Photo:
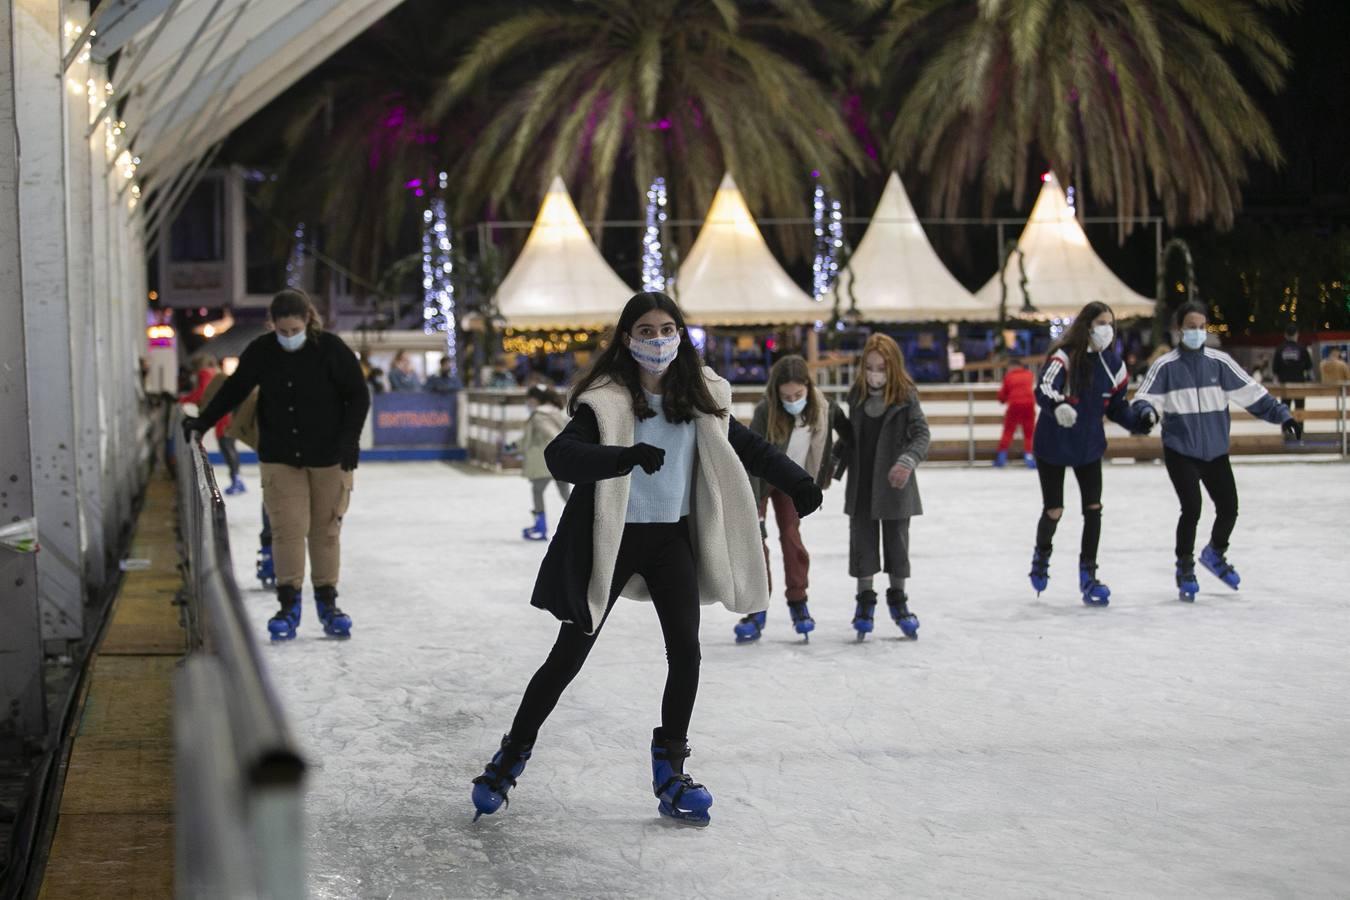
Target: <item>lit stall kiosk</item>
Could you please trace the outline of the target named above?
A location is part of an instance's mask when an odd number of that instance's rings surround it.
[[[948,373],[948,339],[956,337],[956,322],[992,322],[995,315],[953,276],[930,243],[898,174],[892,172],[867,230],[839,277],[838,290],[844,304],[855,301],[859,318],[897,337],[915,377],[922,381],[946,381]]]
[[[562,357],[570,364],[565,371],[550,373],[554,381],[564,380],[576,364],[582,364],[605,328],[613,324],[633,291],[610,267],[583,224],[561,177],[554,177],[519,256],[497,289],[494,300],[497,313],[505,323],[503,347],[507,363],[520,358],[555,360]],[[472,460],[495,467],[518,465],[519,460],[510,451],[523,425],[523,397],[518,390],[475,389],[469,393],[470,408],[465,437]]]
[[[1098,300],[1109,304],[1120,320],[1153,316],[1156,302],[1128,288],[1095,253],[1061,185],[1052,173],[1047,173],[1029,219],[1006,266],[1008,315],[1061,323],[1071,318],[1089,301]],[[1000,273],[996,272],[976,294],[977,300],[997,319],[1001,290]],[[1024,298],[1019,284],[1023,270],[1027,279],[1026,292],[1035,311],[1022,311]]]
[[[676,282],[676,297],[690,324],[713,330],[706,351],[710,361],[731,381],[764,384],[778,326],[810,326],[831,316],[832,307],[816,301],[785,272],[766,244],[733,177],[728,172],[721,182],[698,236],[680,268]]]

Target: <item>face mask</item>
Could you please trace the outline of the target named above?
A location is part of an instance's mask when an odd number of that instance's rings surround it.
[[[662,375],[675,359],[678,353],[680,342],[679,334],[666,337],[660,337],[644,340],[632,338],[629,345],[630,352],[642,368],[653,375]]]
[[[880,391],[886,386],[887,378],[886,373],[882,372],[867,372],[866,377],[867,386],[873,391]]]
[[[1207,333],[1205,329],[1184,329],[1181,335],[1182,341],[1185,346],[1193,350],[1202,348],[1206,344]]]
[[[1114,328],[1110,325],[1097,325],[1092,328],[1091,337],[1091,342],[1093,349],[1099,352],[1110,346],[1114,337]]]
[[[292,336],[286,336],[278,333],[277,338],[281,346],[288,352],[294,352],[300,349],[305,343],[307,335],[306,331],[302,331]]]
[[[795,401],[781,401],[784,409],[788,414],[795,417],[801,414],[807,406],[807,397],[803,397]]]

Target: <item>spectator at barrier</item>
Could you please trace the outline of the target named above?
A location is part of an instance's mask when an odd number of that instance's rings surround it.
[[[1298,328],[1291,324],[1285,331],[1285,342],[1276,350],[1272,362],[1273,374],[1281,385],[1307,383],[1313,379],[1313,363],[1310,352],[1298,340]],[[1291,409],[1304,409],[1304,399],[1300,397],[1293,398],[1282,396],[1282,402]]]
[[[1339,348],[1331,347],[1320,365],[1320,374],[1321,382],[1325,384],[1335,384],[1350,382],[1350,365],[1344,360],[1342,352]]]
[[[421,384],[417,374],[413,367],[411,359],[405,351],[400,350],[396,353],[388,376],[390,391],[395,392],[413,392],[421,389]]]
[[[359,458],[358,443],[371,401],[356,356],[337,335],[326,332],[308,297],[299,290],[283,290],[272,299],[269,316],[274,332],[255,339],[242,353],[237,369],[198,417],[183,421],[186,434],[203,431],[239,405],[258,387],[257,414],[259,433],[257,449],[261,467],[264,501],[273,532],[273,552],[280,608],[269,623],[269,631],[275,640],[294,638],[301,615],[301,595],[307,544],[318,615],[327,635],[349,637],[352,620],[336,606],[340,556],[340,535]]]
[[[365,381],[370,394],[375,395],[386,393],[386,387],[384,381],[384,371],[378,367],[371,366],[365,376]]]
[[[201,352],[193,356],[190,364],[195,374],[195,385],[192,391],[180,399],[180,403],[191,403],[200,410],[208,404],[225,380],[217,359],[209,353]],[[230,416],[226,415],[216,423],[215,432],[219,448],[230,474],[230,484],[223,490],[226,495],[235,495],[245,492],[246,488],[240,477],[240,458],[235,439],[229,435]]]
[[[425,391],[437,394],[452,394],[456,388],[455,381],[451,368],[452,359],[447,355],[441,358],[437,373],[428,377],[423,386]]]

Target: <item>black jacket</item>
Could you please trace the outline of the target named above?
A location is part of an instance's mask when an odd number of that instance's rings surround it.
[[[1280,383],[1304,383],[1312,380],[1313,370],[1312,358],[1307,349],[1296,341],[1286,341],[1273,355],[1272,366],[1273,374]]]
[[[257,449],[259,461],[307,467],[324,467],[339,464],[345,452],[356,448],[371,401],[357,357],[338,336],[327,332],[312,333],[301,350],[290,352],[281,347],[275,334],[267,333],[251,342],[240,357],[238,367],[199,416],[205,429],[243,402],[256,385],[259,389],[257,416],[259,435]]]
[[[595,482],[628,475],[631,469],[621,469],[617,460],[624,447],[601,445],[598,421],[592,409],[583,403],[564,430],[545,449],[545,459],[554,478],[577,486],[566,504],[538,574],[531,602],[533,606],[549,611],[560,620],[574,622],[585,631],[591,630],[588,591],[594,554]],[[786,493],[803,480],[812,478],[770,443],[728,415],[729,441],[750,476],[760,477]]]

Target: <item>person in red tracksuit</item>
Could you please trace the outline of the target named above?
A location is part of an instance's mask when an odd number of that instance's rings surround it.
[[[1024,462],[1027,467],[1034,469],[1036,465],[1033,453],[1033,436],[1036,420],[1037,407],[1034,395],[1034,373],[1017,357],[1012,357],[998,394],[998,400],[1006,406],[1002,436],[994,463],[995,467],[1004,467],[1007,463],[1007,452],[1011,444],[1016,430],[1020,427],[1024,445]]]

